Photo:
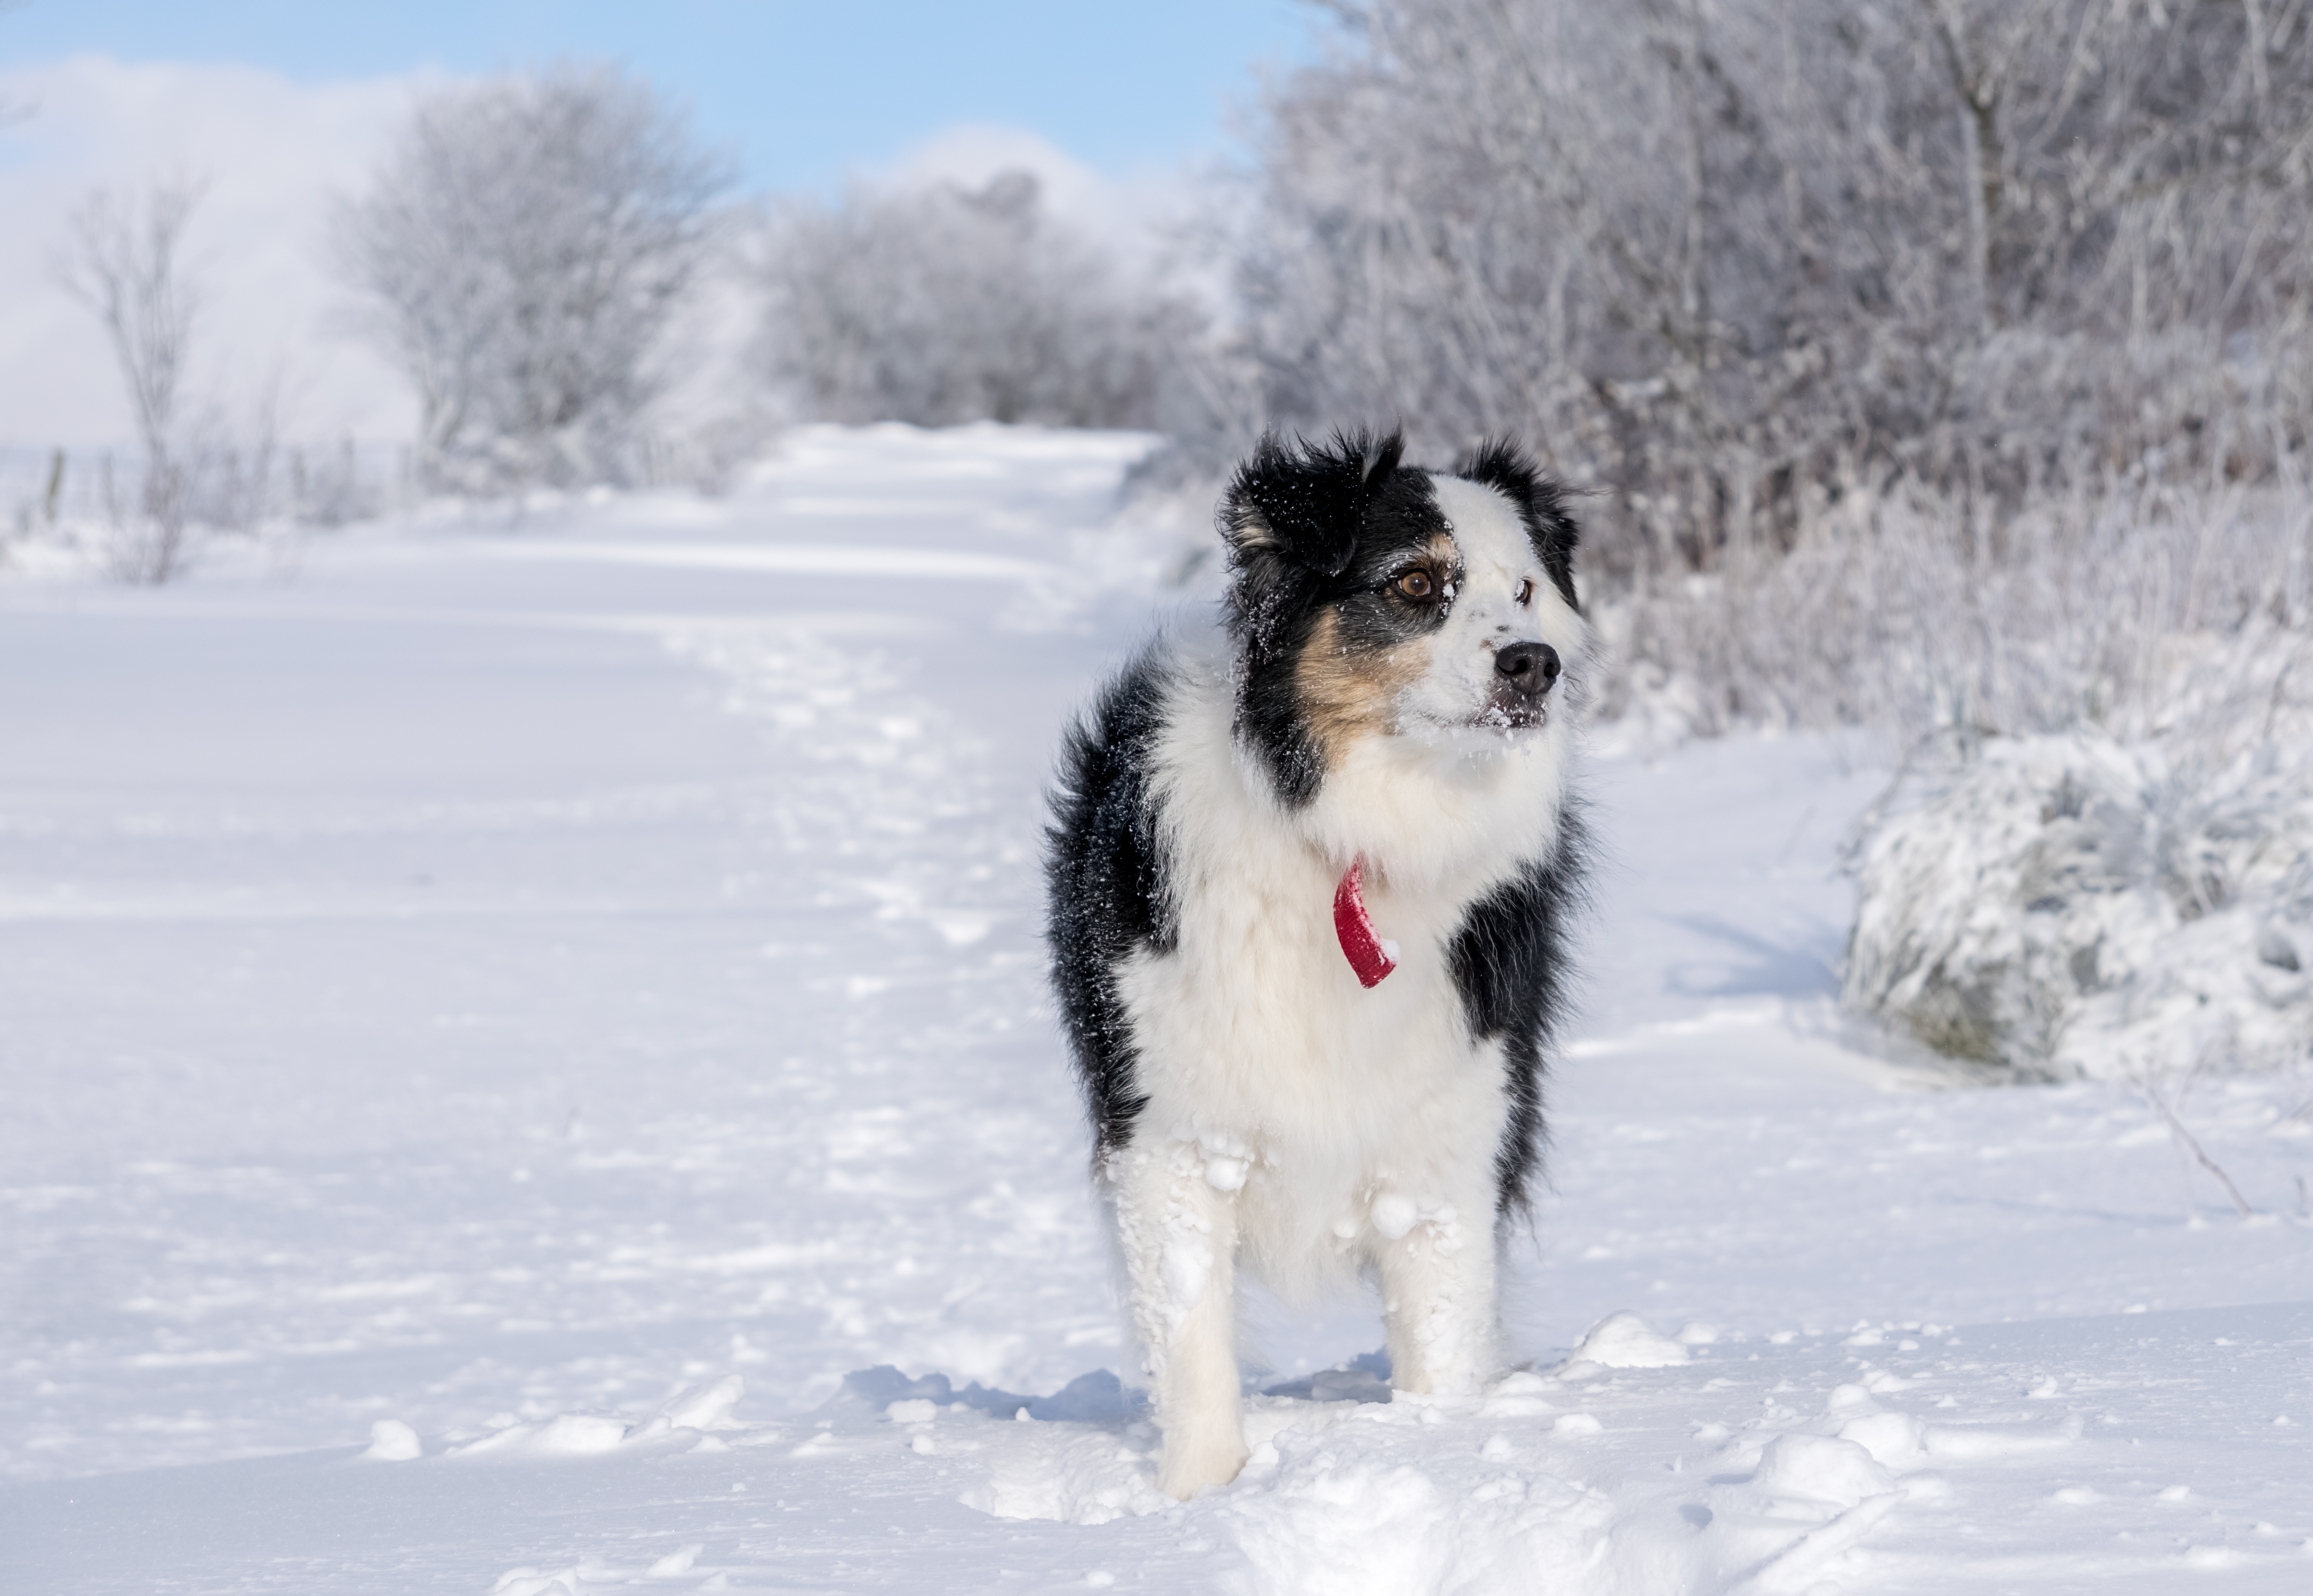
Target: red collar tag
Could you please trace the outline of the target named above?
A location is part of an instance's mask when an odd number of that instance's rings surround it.
[[[1355,861],[1338,886],[1333,903],[1334,923],[1341,948],[1363,987],[1375,987],[1397,967],[1398,946],[1394,943],[1377,936],[1364,902],[1361,890],[1362,859]]]

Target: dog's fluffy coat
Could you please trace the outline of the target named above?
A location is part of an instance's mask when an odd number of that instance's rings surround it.
[[[1356,434],[1315,446],[1265,440],[1231,483],[1219,514],[1232,564],[1225,636],[1159,640],[1112,680],[1066,743],[1048,859],[1054,982],[1095,1127],[1095,1173],[1113,1223],[1165,1446],[1159,1483],[1175,1496],[1233,1478],[1244,1459],[1232,1310],[1234,1268],[1241,1262],[1290,1298],[1363,1270],[1379,1279],[1394,1385],[1417,1393],[1468,1390],[1493,1366],[1496,1227],[1523,1208],[1541,1141],[1543,1048],[1565,997],[1565,925],[1579,885],[1582,836],[1568,795],[1572,697],[1588,657],[1570,566],[1579,535],[1556,487],[1509,444],[1484,446],[1445,473],[1404,465],[1401,440]],[[1362,989],[1338,942],[1331,912],[1338,882],[1360,860],[1369,911],[1401,966],[1372,990]]]

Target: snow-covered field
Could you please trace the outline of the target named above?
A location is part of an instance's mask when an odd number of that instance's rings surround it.
[[[1852,899],[1834,855],[1886,776],[1864,743],[1737,740],[1596,759],[1589,784],[1610,859],[1588,948],[1587,1015],[1556,1074],[1552,1194],[1514,1271],[1510,1339],[1530,1366],[1475,1401],[1385,1401],[1371,1304],[1262,1320],[1253,1462],[1237,1484],[1183,1506],[1153,1494],[1150,1434],[1116,1387],[1124,1355],[1083,1171],[1086,1143],[1040,981],[1039,791],[1062,716],[1160,610],[1198,514],[1113,510],[1125,435],[810,430],[728,500],[638,496],[369,526],[262,554],[222,550],[181,587],[134,592],[33,561],[0,585],[0,1592],[569,1593],[635,1590],[1621,1592],[2313,1590],[2313,1075],[2201,1080],[2174,1109],[2256,1212],[2241,1216],[2148,1100],[2117,1085],[1957,1091],[1840,1024],[1831,1005]]]

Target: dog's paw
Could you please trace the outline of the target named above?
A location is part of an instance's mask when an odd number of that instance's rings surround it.
[[[1227,1485],[1238,1476],[1249,1455],[1240,1434],[1219,1434],[1204,1437],[1165,1438],[1157,1483],[1164,1493],[1178,1500],[1188,1500],[1202,1489]]]

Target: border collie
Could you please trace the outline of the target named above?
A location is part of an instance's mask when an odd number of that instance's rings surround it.
[[[1404,465],[1400,435],[1337,434],[1325,445],[1264,439],[1229,485],[1218,516],[1230,557],[1225,628],[1207,641],[1161,637],[1110,682],[1065,741],[1047,855],[1053,982],[1095,1134],[1095,1177],[1111,1218],[1164,1447],[1158,1484],[1176,1498],[1234,1479],[1245,1459],[1233,1319],[1234,1270],[1242,1264],[1292,1302],[1366,1273],[1378,1280],[1394,1388],[1415,1394],[1467,1392],[1496,1370],[1498,1238],[1525,1208],[1543,1135],[1543,1048],[1566,1000],[1566,926],[1579,888],[1584,837],[1569,797],[1572,715],[1589,648],[1570,568],[1579,535],[1555,485],[1508,442],[1483,445],[1447,472]]]

